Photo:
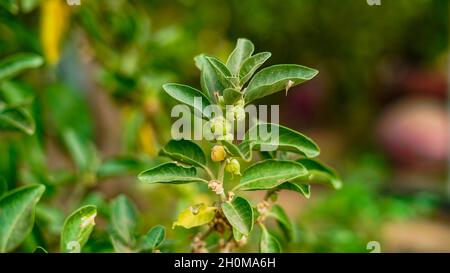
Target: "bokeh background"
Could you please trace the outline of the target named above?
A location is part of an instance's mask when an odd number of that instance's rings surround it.
[[[126,193],[136,202],[142,215],[143,227],[161,223],[168,228],[167,251],[189,251],[190,231],[169,228],[179,210],[201,199],[207,200],[209,195],[194,186],[170,187],[146,186],[137,182],[136,174],[158,162],[157,151],[170,137],[170,108],[176,103],[162,92],[161,85],[166,82],[179,82],[199,87],[199,73],[192,58],[202,52],[224,59],[231,52],[238,37],[245,37],[253,41],[257,51],[271,51],[272,56],[267,65],[281,63],[302,64],[320,70],[320,74],[312,81],[297,87],[286,97],[281,91],[258,103],[281,105],[281,123],[303,132],[316,140],[322,151],[321,159],[339,171],[345,186],[339,191],[314,186],[311,199],[307,200],[295,194],[282,194],[281,204],[293,218],[297,227],[297,239],[284,243],[286,252],[368,252],[367,242],[379,241],[383,252],[450,251],[450,183],[448,172],[450,115],[448,106],[449,50],[449,0],[381,0],[381,6],[369,6],[365,0],[231,0],[227,1],[163,0],[81,0],[80,6],[69,6],[64,0],[1,0],[0,5],[0,58],[19,52],[34,52],[45,56],[46,64],[1,85],[1,99],[7,101],[31,101],[29,109],[36,121],[36,133],[32,135],[13,133],[0,133],[0,174],[10,189],[28,183],[44,183],[47,187],[46,195],[38,207],[35,228],[20,250],[31,251],[38,245],[56,248],[62,221],[75,204],[96,203],[101,217],[85,251],[112,251],[106,233],[109,209],[108,202],[120,193]]]

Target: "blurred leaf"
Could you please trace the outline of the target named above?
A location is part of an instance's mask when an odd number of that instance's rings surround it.
[[[37,203],[46,189],[43,185],[28,185],[9,192],[0,199],[0,253],[12,251],[13,250],[22,243],[22,241],[26,238],[33,228],[35,216],[35,208]]]
[[[134,240],[138,219],[138,214],[137,210],[135,206],[125,195],[121,194],[112,202],[111,213],[111,224],[114,231],[123,241],[126,245],[130,246],[134,245]]]
[[[247,39],[241,38],[237,40],[237,42],[236,47],[230,55],[227,61],[226,66],[228,68],[232,75],[237,75],[239,74],[239,70],[241,67],[242,63],[252,55],[254,50],[254,46],[252,42]]]
[[[33,253],[48,253],[48,252],[45,248],[38,246],[34,251]]]
[[[1,1],[0,2],[0,6],[4,7],[5,9],[14,14],[16,14],[19,10],[19,4],[18,6],[17,0],[3,0]]]
[[[304,158],[296,161],[303,165],[308,171],[304,177],[299,177],[292,182],[315,183],[322,183],[329,184],[336,189],[340,189],[342,186],[342,182],[335,171],[316,160],[308,159]]]
[[[269,216],[274,217],[288,240],[291,241],[295,240],[295,230],[294,225],[282,207],[278,205],[273,205],[272,210],[269,214]]]
[[[1,83],[0,88],[0,95],[6,103],[10,106],[28,106],[32,104],[34,97],[34,90],[28,85],[21,81],[16,81],[6,80]]]
[[[281,252],[281,248],[280,244],[275,236],[274,236],[270,233],[269,232],[263,224],[260,225],[261,229],[260,248],[260,252],[263,253],[279,253]]]
[[[31,136],[35,131],[35,122],[28,110],[23,107],[17,106],[19,107],[10,107],[5,105],[0,102],[0,130],[18,130]]]
[[[133,252],[133,250],[121,240],[117,234],[113,233],[114,234],[110,234],[110,240],[114,250],[117,253],[129,253]]]
[[[149,183],[151,184],[158,183],[181,184],[197,182],[202,182],[207,183],[207,181],[203,179],[197,177],[197,172],[195,167],[186,167],[173,162],[164,163],[153,168],[143,172],[138,175],[138,179],[143,182]]]
[[[40,3],[40,0],[20,0],[21,7],[21,11],[24,13],[28,13],[35,9]]]
[[[87,140],[85,141],[94,139],[94,127],[93,123],[95,119],[91,115],[91,109],[89,108],[87,100],[84,94],[79,90],[70,88],[69,86],[62,84],[54,84],[47,88],[43,91],[44,100],[43,104],[46,106],[45,117],[49,122],[50,128],[56,132],[61,138],[64,131],[68,130],[72,130],[81,138]]]
[[[109,159],[102,162],[97,171],[97,175],[102,178],[107,177],[118,176],[133,173],[141,167],[141,163],[137,160],[132,158],[112,158],[114,159]]]
[[[202,203],[203,204],[196,205],[188,208],[184,210],[178,215],[177,220],[173,223],[172,228],[174,228],[177,226],[181,226],[188,229],[195,227],[200,226],[207,224],[214,219],[216,213],[217,207],[209,207]]]
[[[303,165],[293,161],[283,161],[270,159],[256,163],[249,167],[244,171],[239,185],[234,188],[247,191],[260,190],[265,190],[274,188],[285,182],[306,174],[307,171]]]
[[[159,154],[163,156],[169,157],[177,161],[185,163],[203,168],[205,168],[206,162],[206,157],[204,153],[200,147],[195,143],[191,141],[182,139],[183,140],[170,140],[161,150]]]
[[[141,251],[142,250],[150,250],[152,251],[161,245],[165,238],[165,227],[161,226],[162,225],[157,225],[150,229],[147,234],[143,236],[140,246]]]
[[[276,65],[265,68],[258,72],[251,80],[248,85],[244,95],[246,103],[247,103],[279,91],[284,89],[288,89],[296,85],[311,79],[318,74],[317,70],[299,65],[288,64],[290,65]],[[291,80],[292,84],[288,84]]]
[[[60,243],[61,252],[81,252],[81,250],[88,240],[92,231],[95,225],[95,218],[97,214],[97,210],[95,206],[89,205],[80,208],[74,212],[65,220],[63,228],[61,235],[61,245]]]
[[[229,223],[241,233],[247,236],[249,235],[253,228],[254,219],[253,210],[251,204],[244,198],[239,196],[235,196],[233,200],[222,203],[222,210]]]
[[[63,136],[65,144],[73,161],[80,171],[91,171],[96,169],[97,167],[98,160],[95,148],[92,144],[87,141],[83,140],[75,131],[71,129],[66,129],[68,130],[63,131]]]
[[[36,220],[40,225],[45,227],[51,234],[60,234],[64,223],[65,218],[64,214],[60,209],[56,207],[52,207],[44,204],[39,204],[36,208]]]
[[[15,76],[24,70],[38,67],[43,64],[43,58],[37,54],[31,53],[18,53],[8,57],[0,61],[0,82],[4,80]]]
[[[8,185],[6,180],[2,177],[0,177],[0,198],[7,193],[8,189]]]
[[[266,61],[271,57],[271,53],[269,52],[261,52],[247,59],[243,62],[241,67],[239,71],[240,86],[243,86],[253,75],[259,67],[263,65],[265,61]]]

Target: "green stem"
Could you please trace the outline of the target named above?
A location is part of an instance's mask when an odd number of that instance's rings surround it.
[[[222,185],[223,188],[224,186],[224,178],[226,163],[227,162],[223,161],[220,164],[220,165],[218,173],[218,180]],[[224,203],[227,199],[225,193],[225,189],[220,195],[221,201],[224,201]]]
[[[268,190],[265,195],[264,197],[264,201],[268,201],[271,196],[277,191],[273,189],[269,190]]]
[[[205,165],[203,169],[206,171],[206,172],[210,179],[211,180],[215,180],[215,177],[211,170],[211,169],[206,166]]]

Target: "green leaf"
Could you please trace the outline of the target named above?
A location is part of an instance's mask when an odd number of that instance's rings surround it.
[[[295,236],[295,232],[294,225],[287,215],[283,208],[279,205],[275,205],[272,207],[272,211],[268,215],[274,218],[275,218],[278,224],[288,240],[294,240]]]
[[[233,236],[234,240],[238,242],[242,240],[244,236],[244,235],[235,228],[234,227],[232,228]]]
[[[194,227],[201,226],[207,224],[215,218],[217,207],[209,207],[202,203],[188,208],[179,213],[177,220],[173,223],[172,228],[179,226],[189,229]]]
[[[123,242],[123,241],[117,234],[113,233],[109,235],[109,237],[115,253],[131,253],[135,251],[129,246]]]
[[[266,151],[273,150],[287,151],[301,154],[307,157],[317,157],[320,153],[320,149],[316,143],[313,140],[302,134],[286,127],[277,124],[267,123],[262,123],[251,128],[246,134],[245,140],[240,145],[241,150],[249,152],[249,149],[254,150],[261,149],[262,144]],[[246,145],[250,147],[243,149]],[[244,156],[248,156],[248,154]]]
[[[95,206],[88,205],[78,209],[74,212],[65,220],[62,232],[61,233],[61,243],[60,247],[62,252],[81,252],[82,248],[88,240],[93,229],[95,225],[95,218],[97,214],[97,210]]]
[[[10,56],[0,61],[0,82],[4,80],[15,76],[21,72],[26,69],[35,68],[41,66],[44,62],[43,58],[37,54],[31,53],[20,53]]]
[[[33,228],[35,216],[35,207],[45,190],[44,185],[32,185],[28,186],[25,186],[9,192],[0,199],[0,253],[12,251],[21,244],[24,239],[26,238]]]
[[[138,212],[135,206],[125,195],[121,194],[112,202],[111,211],[111,223],[113,230],[123,241],[127,245],[131,246],[134,244],[134,240],[138,219]]]
[[[233,76],[226,66],[219,60],[213,57],[206,57],[206,59],[209,63],[213,69],[215,73],[217,78],[223,87],[228,88],[234,87],[236,82],[237,82],[237,78]]]
[[[242,197],[237,196],[231,201],[227,201],[222,204],[222,210],[225,216],[231,225],[238,231],[243,234],[247,236],[249,235],[253,228],[254,219],[254,215],[253,210],[251,204],[247,200]]]
[[[63,131],[63,139],[69,153],[73,161],[77,167],[79,171],[88,171],[94,169],[96,169],[98,156],[95,148],[93,144],[86,140],[81,138],[73,129],[67,129]]]
[[[250,102],[263,97],[282,90],[287,89],[301,83],[311,79],[318,74],[318,71],[304,66],[291,64],[286,64],[284,65],[276,65],[265,68],[255,74],[255,75],[249,83],[245,92],[245,99],[246,103]],[[289,81],[293,84],[288,87]]]
[[[334,170],[315,160],[304,158],[296,161],[303,165],[309,171],[304,177],[300,177],[293,182],[316,183],[329,184],[336,189],[340,189],[342,186],[342,181]]]
[[[302,184],[298,184],[290,182],[286,182],[281,184],[275,189],[280,190],[285,190],[294,191],[299,193],[305,197],[309,199],[310,197],[310,185]]]
[[[96,174],[100,177],[107,177],[118,176],[133,173],[141,167],[141,163],[137,159],[131,158],[114,158],[103,161],[99,167]]]
[[[244,142],[240,145],[236,145],[229,141],[220,141],[220,142],[225,148],[228,154],[229,154],[234,157],[239,157],[243,159],[245,161],[250,162],[251,160],[251,154],[249,151],[248,142]]]
[[[178,164],[174,162],[170,162],[168,163],[164,163],[153,168],[143,172],[138,175],[138,179],[143,182],[154,184],[155,183],[160,183],[181,184],[197,182],[203,182],[207,183],[207,181],[203,179],[197,177],[197,172],[195,167],[189,167]]]
[[[17,0],[3,0],[1,1],[0,2],[0,6],[1,6],[10,12],[14,14],[17,14],[19,10],[19,6],[17,2]]]
[[[279,253],[281,252],[281,248],[280,244],[275,236],[274,236],[270,233],[269,232],[263,224],[260,225],[261,229],[260,248],[260,252],[263,253]]]
[[[209,106],[211,103],[207,96],[205,94],[198,90],[189,86],[185,85],[172,83],[162,85],[165,92],[175,99],[203,113],[205,107]],[[195,102],[195,98],[199,98],[201,103],[196,104]]]
[[[285,182],[296,178],[306,174],[307,170],[300,164],[294,161],[285,161],[271,159],[263,161],[254,164],[248,168],[243,172],[240,184],[235,187],[234,190],[239,189],[247,191],[260,190],[265,190],[274,188]]]
[[[33,253],[48,253],[48,251],[44,248],[39,246],[37,247],[36,248]]]
[[[226,88],[223,93],[224,101],[226,105],[233,105],[238,101],[241,99],[243,94],[238,90],[231,88]]]
[[[22,0],[21,3],[21,11],[24,13],[28,13],[35,9],[40,4],[40,0]]]
[[[200,167],[205,169],[206,161],[206,157],[204,153],[200,147],[195,143],[191,141],[182,139],[183,140],[171,140],[160,150],[160,155],[164,155],[173,159],[177,161]]]
[[[215,91],[221,96],[225,87],[222,85],[217,77],[215,70],[210,63],[206,58],[206,56],[202,54],[197,56],[194,58],[197,66],[201,72],[201,86],[204,93],[209,94],[209,97],[216,100]]]
[[[227,61],[226,66],[233,75],[238,75],[241,67],[242,63],[252,55],[254,50],[254,46],[252,42],[247,39],[241,38],[237,40],[237,42],[236,47],[230,55]]]
[[[8,189],[7,181],[2,177],[0,177],[0,198],[7,193]]]
[[[242,86],[251,78],[258,68],[262,66],[271,56],[271,52],[261,52],[247,59],[243,62],[239,72],[240,85]]]
[[[142,239],[140,249],[143,250],[153,250],[160,246],[164,240],[165,238],[165,227],[161,226],[162,225],[159,225],[155,226],[151,229],[149,231]]]
[[[63,211],[59,208],[40,203],[36,207],[35,213],[36,221],[39,222],[39,227],[44,228],[52,235],[59,235],[61,232],[65,218]]]
[[[35,130],[35,122],[28,110],[24,107],[20,106],[8,106],[0,104],[0,129],[7,130],[11,129],[18,130],[25,133],[29,135],[33,134]]]

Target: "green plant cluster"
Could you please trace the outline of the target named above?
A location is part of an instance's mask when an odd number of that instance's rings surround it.
[[[210,142],[211,161],[208,163],[205,153],[199,145],[192,141],[184,139],[169,141],[162,149],[160,154],[173,160],[142,172],[139,176],[140,181],[152,184],[160,183],[169,184],[202,183],[219,197],[213,204],[194,204],[180,213],[173,226],[180,226],[188,229],[200,226],[208,226],[205,230],[200,232],[193,238],[191,247],[194,252],[207,252],[211,249],[227,252],[245,245],[255,226],[260,227],[260,252],[280,252],[281,248],[277,238],[268,229],[265,224],[266,217],[274,217],[288,236],[292,236],[293,226],[285,211],[276,203],[278,192],[282,190],[294,191],[306,197],[310,196],[310,183],[319,182],[327,183],[338,189],[341,185],[341,181],[333,170],[313,158],[320,154],[319,147],[311,139],[300,133],[280,125],[259,122],[247,132],[245,139],[238,144],[220,134],[217,138]],[[248,39],[239,39],[235,48],[225,63],[216,58],[204,55],[196,57],[197,66],[201,72],[201,91],[185,85],[170,83],[163,86],[165,91],[175,99],[199,111],[204,110],[194,104],[195,98],[201,98],[204,106],[216,103],[223,107],[230,105],[241,107],[270,94],[284,90],[313,78],[319,71],[299,65],[275,65],[256,71],[272,55],[267,52],[254,54],[254,46]],[[279,133],[278,144],[259,136],[255,139],[249,137],[254,129],[258,132],[277,127]],[[265,198],[256,204],[251,204],[242,194],[247,191],[266,191]],[[240,161],[252,161],[254,151],[259,152],[262,159],[255,162],[241,172]],[[208,246],[207,239],[213,232],[220,235],[216,242]],[[231,188],[230,179],[239,176],[239,183]],[[272,152],[260,151],[263,145],[274,148]],[[217,123],[218,116],[210,117],[209,122]],[[233,119],[229,122],[239,121],[237,115],[232,115]],[[219,124],[218,128],[226,128],[225,124]],[[199,174],[197,170],[203,170],[204,176]],[[209,114],[203,113],[203,117],[207,119]],[[223,116],[220,123],[227,122]],[[213,132],[218,126],[212,126]]]
[[[218,251],[228,252],[244,245],[257,224],[261,229],[260,252],[281,252],[281,247],[277,239],[268,229],[264,223],[269,216],[276,219],[288,237],[293,230],[292,223],[282,208],[275,204],[278,191],[291,190],[309,198],[310,183],[320,181],[339,188],[341,183],[334,171],[312,158],[319,154],[319,147],[309,138],[288,128],[276,124],[258,123],[252,130],[258,130],[264,127],[277,126],[279,137],[276,152],[260,152],[261,157],[266,158],[251,165],[241,172],[240,161],[251,162],[253,151],[260,151],[261,145],[275,145],[264,139],[246,139],[239,144],[226,139],[217,139],[211,142],[211,161],[207,160],[205,154],[199,145],[189,140],[172,140],[163,147],[160,154],[173,160],[142,172],[138,177],[140,181],[151,183],[183,184],[197,182],[205,184],[219,199],[213,204],[196,203],[180,213],[173,225],[188,228],[207,226],[206,230],[199,233],[192,240],[191,247],[193,252],[207,252],[212,248],[204,242],[211,233],[220,234],[215,246]],[[203,55],[198,56],[196,60],[201,72],[202,91],[184,85],[166,84],[163,89],[171,96],[191,107],[194,97],[202,97],[207,104],[224,102],[241,106],[272,93],[289,88],[312,78],[317,74],[316,70],[297,65],[277,65],[268,67],[256,72],[271,53],[253,54],[254,46],[248,39],[239,39],[226,64],[215,58]],[[8,184],[0,179],[0,227],[0,252],[7,252],[16,249],[31,232],[34,224],[36,207],[46,188],[43,184],[32,184],[8,191]],[[158,251],[165,238],[165,228],[157,224],[145,234],[138,233],[139,213],[134,205],[124,194],[111,201],[109,209],[109,238],[115,251],[122,252]],[[60,252],[81,252],[94,228],[98,207],[88,204],[77,209],[65,219],[60,234]],[[79,174],[85,187],[103,175],[114,175],[121,166],[118,162],[101,163],[98,159],[90,162],[87,155],[96,152],[93,148],[79,139],[69,130],[64,136],[71,154],[79,169]],[[34,120],[27,114],[26,103],[15,103],[5,98],[2,102],[0,117],[3,132],[17,131],[27,134],[34,134]],[[0,79],[3,84],[24,70],[40,66],[43,62],[40,57],[32,54],[20,54],[3,60],[0,64]],[[254,206],[241,194],[246,191],[266,191],[265,198]],[[239,183],[230,190],[229,177],[240,177]],[[287,159],[289,154],[298,155],[299,159]],[[197,172],[203,169],[205,176]],[[41,247],[35,251],[47,251]],[[41,210],[37,213],[49,214]]]

